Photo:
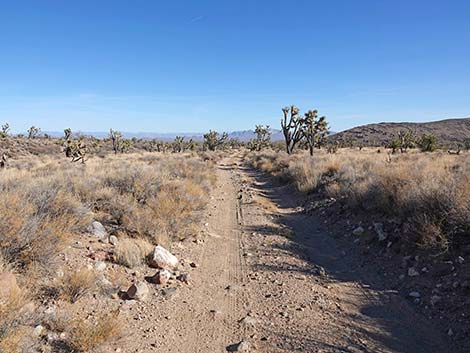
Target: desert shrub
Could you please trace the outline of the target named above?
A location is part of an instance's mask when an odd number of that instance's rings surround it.
[[[322,173],[316,166],[313,159],[307,159],[295,161],[291,163],[288,169],[289,176],[293,179],[298,190],[302,192],[310,192],[314,190],[319,186]]]
[[[118,311],[114,311],[109,313],[101,313],[93,318],[88,319],[84,319],[80,317],[75,318],[69,325],[69,336],[66,342],[73,352],[88,352],[119,337],[121,333],[122,324]]]
[[[86,268],[83,268],[68,274],[63,277],[59,285],[60,297],[65,300],[69,302],[74,303],[82,297],[96,288],[97,277],[94,271]]]
[[[132,268],[141,264],[145,262],[146,258],[150,255],[154,247],[150,243],[143,239],[123,238],[125,239],[120,239],[117,245],[114,250],[114,254],[116,262],[125,266]]]
[[[72,239],[86,233],[93,220],[100,220],[111,233],[119,234],[119,241],[115,255],[118,262],[130,267],[140,264],[151,251],[153,242],[167,245],[172,241],[192,234],[195,230],[195,225],[208,200],[208,196],[215,179],[213,163],[204,161],[194,154],[181,153],[177,156],[162,156],[158,154],[143,153],[90,158],[85,165],[72,164],[67,160],[55,160],[48,156],[13,158],[9,167],[0,174],[0,271],[15,271],[24,284],[24,290],[37,299],[46,291],[54,297],[73,303],[97,288],[95,272],[84,268],[56,281],[51,277],[59,254]],[[24,343],[17,328],[33,324],[18,313],[20,306],[12,301],[0,308],[0,341],[7,342],[9,347]],[[98,333],[88,341],[80,341],[80,327],[76,326],[74,350],[85,350],[109,338]],[[31,145],[40,146],[43,142],[38,139],[24,140],[28,145],[28,151],[32,151]],[[9,139],[15,144],[15,153],[20,153],[22,147],[18,139]],[[98,322],[93,322],[95,328],[106,327]],[[52,283],[52,289],[47,286]]]
[[[374,151],[365,150],[359,154],[350,151],[340,150],[335,156],[318,152],[314,160],[305,154],[292,155],[288,162],[278,162],[277,157],[269,153],[250,154],[249,159],[251,165],[275,176],[280,174],[287,176],[285,180],[294,184],[298,190],[303,192],[320,191],[339,200],[355,210],[363,210],[369,213],[400,220],[403,225],[403,238],[424,247],[445,248],[458,243],[458,237],[470,235],[470,162],[467,155],[451,156],[440,152],[433,156],[416,152],[404,154],[387,161],[386,157],[378,157]],[[267,169],[265,160],[270,161]]]

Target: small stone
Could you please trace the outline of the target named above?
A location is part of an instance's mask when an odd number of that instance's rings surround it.
[[[458,256],[457,261],[459,264],[463,264],[465,261],[465,260],[462,256]]]
[[[373,223],[374,229],[378,236],[379,241],[384,241],[387,237],[387,235],[383,229],[383,224],[381,223]]]
[[[198,266],[195,262],[191,262],[190,265],[190,267],[195,268],[199,267]]]
[[[420,293],[416,291],[413,291],[409,293],[409,297],[415,298],[419,298],[421,297]]]
[[[437,304],[437,303],[441,301],[441,297],[437,295],[433,295],[435,296],[432,296],[430,301],[433,306]]]
[[[163,285],[167,283],[171,276],[171,272],[165,269],[163,269],[159,271],[153,276],[148,280],[152,283]]]
[[[117,246],[118,242],[118,238],[116,236],[112,235],[109,237],[109,241],[113,246]]]
[[[360,236],[360,235],[364,234],[365,231],[363,227],[360,226],[358,227],[353,230],[352,234],[356,236]]]
[[[59,339],[59,335],[56,333],[55,333],[52,332],[47,334],[47,341],[50,343],[58,340]]]
[[[236,344],[229,345],[226,349],[229,352],[249,352],[251,347],[250,343],[247,341],[242,341]]]
[[[136,281],[127,291],[127,295],[129,299],[141,300],[141,301],[146,299],[149,293],[149,289],[146,283],[142,281]]]
[[[176,294],[176,288],[172,288],[174,287],[170,288],[166,288],[162,290],[162,295],[167,299],[169,299]]]
[[[453,330],[450,328],[449,327],[448,333],[447,331],[448,336],[453,336],[454,334]]]
[[[180,281],[184,283],[189,284],[190,279],[190,275],[187,273],[182,273],[176,278]]]
[[[153,267],[164,269],[174,269],[178,264],[178,259],[166,249],[159,245],[155,247],[154,252],[149,262],[149,264]]]
[[[97,261],[94,265],[94,267],[97,271],[101,272],[105,270],[106,268],[106,263],[101,261]]]
[[[38,337],[39,337],[43,334],[44,330],[44,327],[42,325],[38,325],[34,328],[33,332],[33,336]]]
[[[44,314],[49,315],[54,315],[56,312],[56,308],[55,306],[51,306],[49,307],[44,310]]]
[[[249,315],[247,315],[247,316],[240,320],[239,322],[244,325],[249,326],[253,326],[257,323],[257,319]]]
[[[408,270],[408,276],[412,277],[419,276],[419,272],[413,267],[410,267]]]
[[[108,234],[105,228],[100,222],[96,221],[94,221],[91,226],[91,233],[96,237],[101,240],[107,239],[108,238]]]

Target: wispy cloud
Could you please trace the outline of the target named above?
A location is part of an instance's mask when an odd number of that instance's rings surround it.
[[[196,22],[200,21],[204,19],[204,16],[201,15],[199,16],[194,17],[188,21],[188,24],[192,24]]]

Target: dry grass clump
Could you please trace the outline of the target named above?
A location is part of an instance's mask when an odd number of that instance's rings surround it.
[[[120,240],[116,247],[115,246],[114,254],[116,262],[127,267],[132,268],[142,264],[152,252],[155,247],[150,243],[144,239],[139,239],[125,238]]]
[[[94,271],[87,268],[83,268],[68,274],[63,277],[59,286],[60,295],[61,299],[65,300],[69,302],[74,303],[82,297],[96,288],[97,276]]]
[[[25,351],[29,348],[33,349],[34,342],[32,341],[30,336],[31,326],[38,321],[39,314],[26,307],[29,302],[28,298],[24,291],[14,287],[6,299],[0,300],[0,352],[11,353],[15,353]]]
[[[464,154],[457,156],[442,153],[426,154],[413,151],[406,154],[394,156],[391,161],[371,150],[357,151],[344,149],[333,155],[320,151],[313,157],[301,153],[291,156],[281,153],[266,152],[250,156],[250,161],[253,166],[276,176],[282,175],[284,179],[295,184],[298,190],[305,192],[319,191],[342,201],[354,209],[359,209],[398,220],[402,223],[404,232],[410,240],[427,247],[442,247],[446,248],[456,242],[459,236],[468,236],[470,232],[470,155]]]
[[[69,336],[66,341],[67,345],[75,352],[88,352],[104,344],[116,339],[120,336],[123,325],[119,316],[119,312],[115,311],[108,313],[102,313],[91,319],[83,320],[82,318],[78,318],[72,321],[69,325]]]
[[[0,352],[5,353],[13,353],[26,352],[25,348],[28,348],[29,344],[29,331],[27,327],[21,326],[17,326],[15,329],[8,331],[5,335],[1,336],[0,343]]]

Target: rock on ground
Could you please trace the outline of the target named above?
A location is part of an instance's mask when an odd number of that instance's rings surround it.
[[[175,268],[178,264],[178,259],[166,249],[159,245],[155,247],[153,254],[149,262],[150,265],[157,268],[166,269],[170,270]]]
[[[127,295],[129,299],[141,300],[145,300],[147,297],[149,293],[149,289],[146,283],[142,281],[138,281],[133,284],[127,291]]]
[[[104,240],[108,238],[108,234],[105,228],[100,222],[96,221],[94,221],[91,226],[91,231],[93,235],[101,240]]]

